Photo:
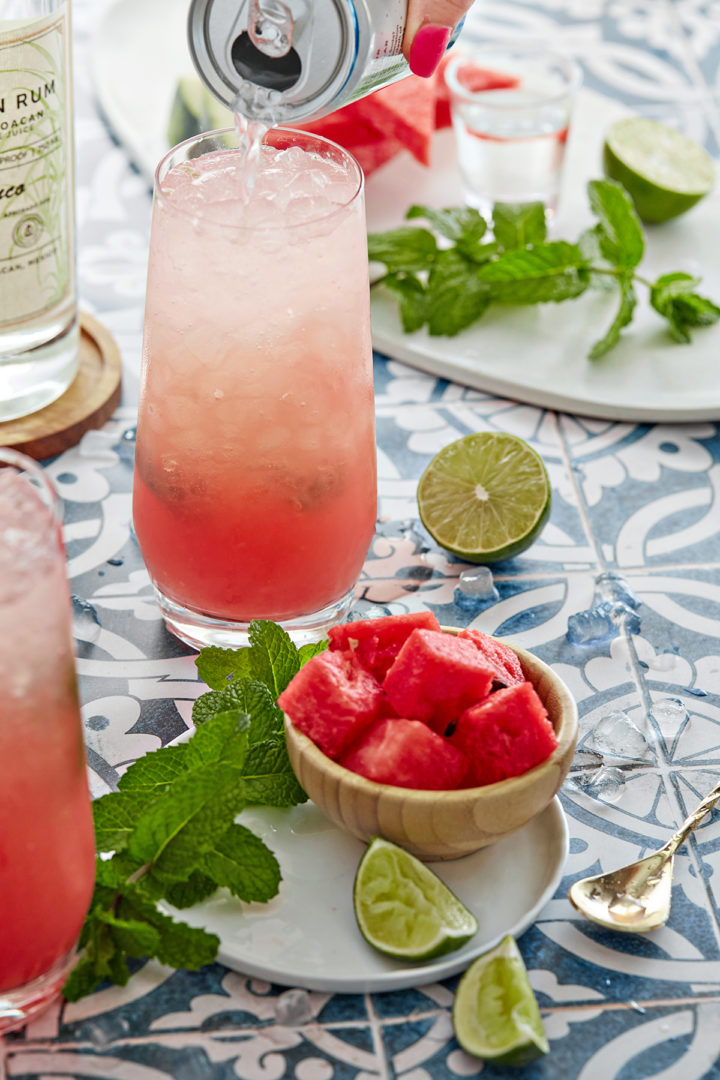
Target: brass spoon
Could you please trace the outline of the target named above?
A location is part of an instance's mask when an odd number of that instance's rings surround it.
[[[638,933],[650,931],[664,925],[670,914],[673,859],[678,849],[720,798],[720,782],[704,798],[663,847],[651,854],[623,868],[577,881],[571,886],[568,896],[574,907],[589,919],[605,927],[620,931]]]

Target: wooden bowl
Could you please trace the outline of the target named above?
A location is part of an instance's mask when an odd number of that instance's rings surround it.
[[[364,778],[331,760],[285,716],[285,730],[289,757],[296,776],[311,800],[331,821],[365,842],[378,834],[425,860],[448,860],[472,853],[519,829],[546,808],[559,789],[570,768],[578,737],[577,706],[568,689],[548,665],[523,649],[514,646],[526,678],[531,681],[549,715],[559,742],[551,757],[524,774],[486,786],[447,791],[418,790],[382,784]],[[444,627],[449,634],[459,631]]]

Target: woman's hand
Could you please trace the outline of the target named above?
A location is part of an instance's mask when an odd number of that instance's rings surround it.
[[[403,41],[403,51],[413,73],[423,77],[429,77],[435,72],[445,52],[449,40],[457,24],[472,5],[473,0],[409,0],[406,24]]]

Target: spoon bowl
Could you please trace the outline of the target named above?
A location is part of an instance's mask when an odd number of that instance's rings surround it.
[[[607,928],[625,932],[642,933],[657,929],[666,923],[670,912],[674,854],[720,798],[720,782],[708,794],[662,848],[622,868],[579,880],[571,886],[568,895],[573,906],[590,920]]]

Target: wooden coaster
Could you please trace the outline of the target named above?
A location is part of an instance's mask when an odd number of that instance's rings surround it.
[[[56,400],[44,408],[28,416],[0,423],[0,446],[8,446],[39,460],[55,456],[77,443],[87,430],[101,427],[112,414],[120,401],[122,361],[118,347],[111,333],[97,320],[86,313],[79,313],[80,336],[78,373],[69,388]]]

